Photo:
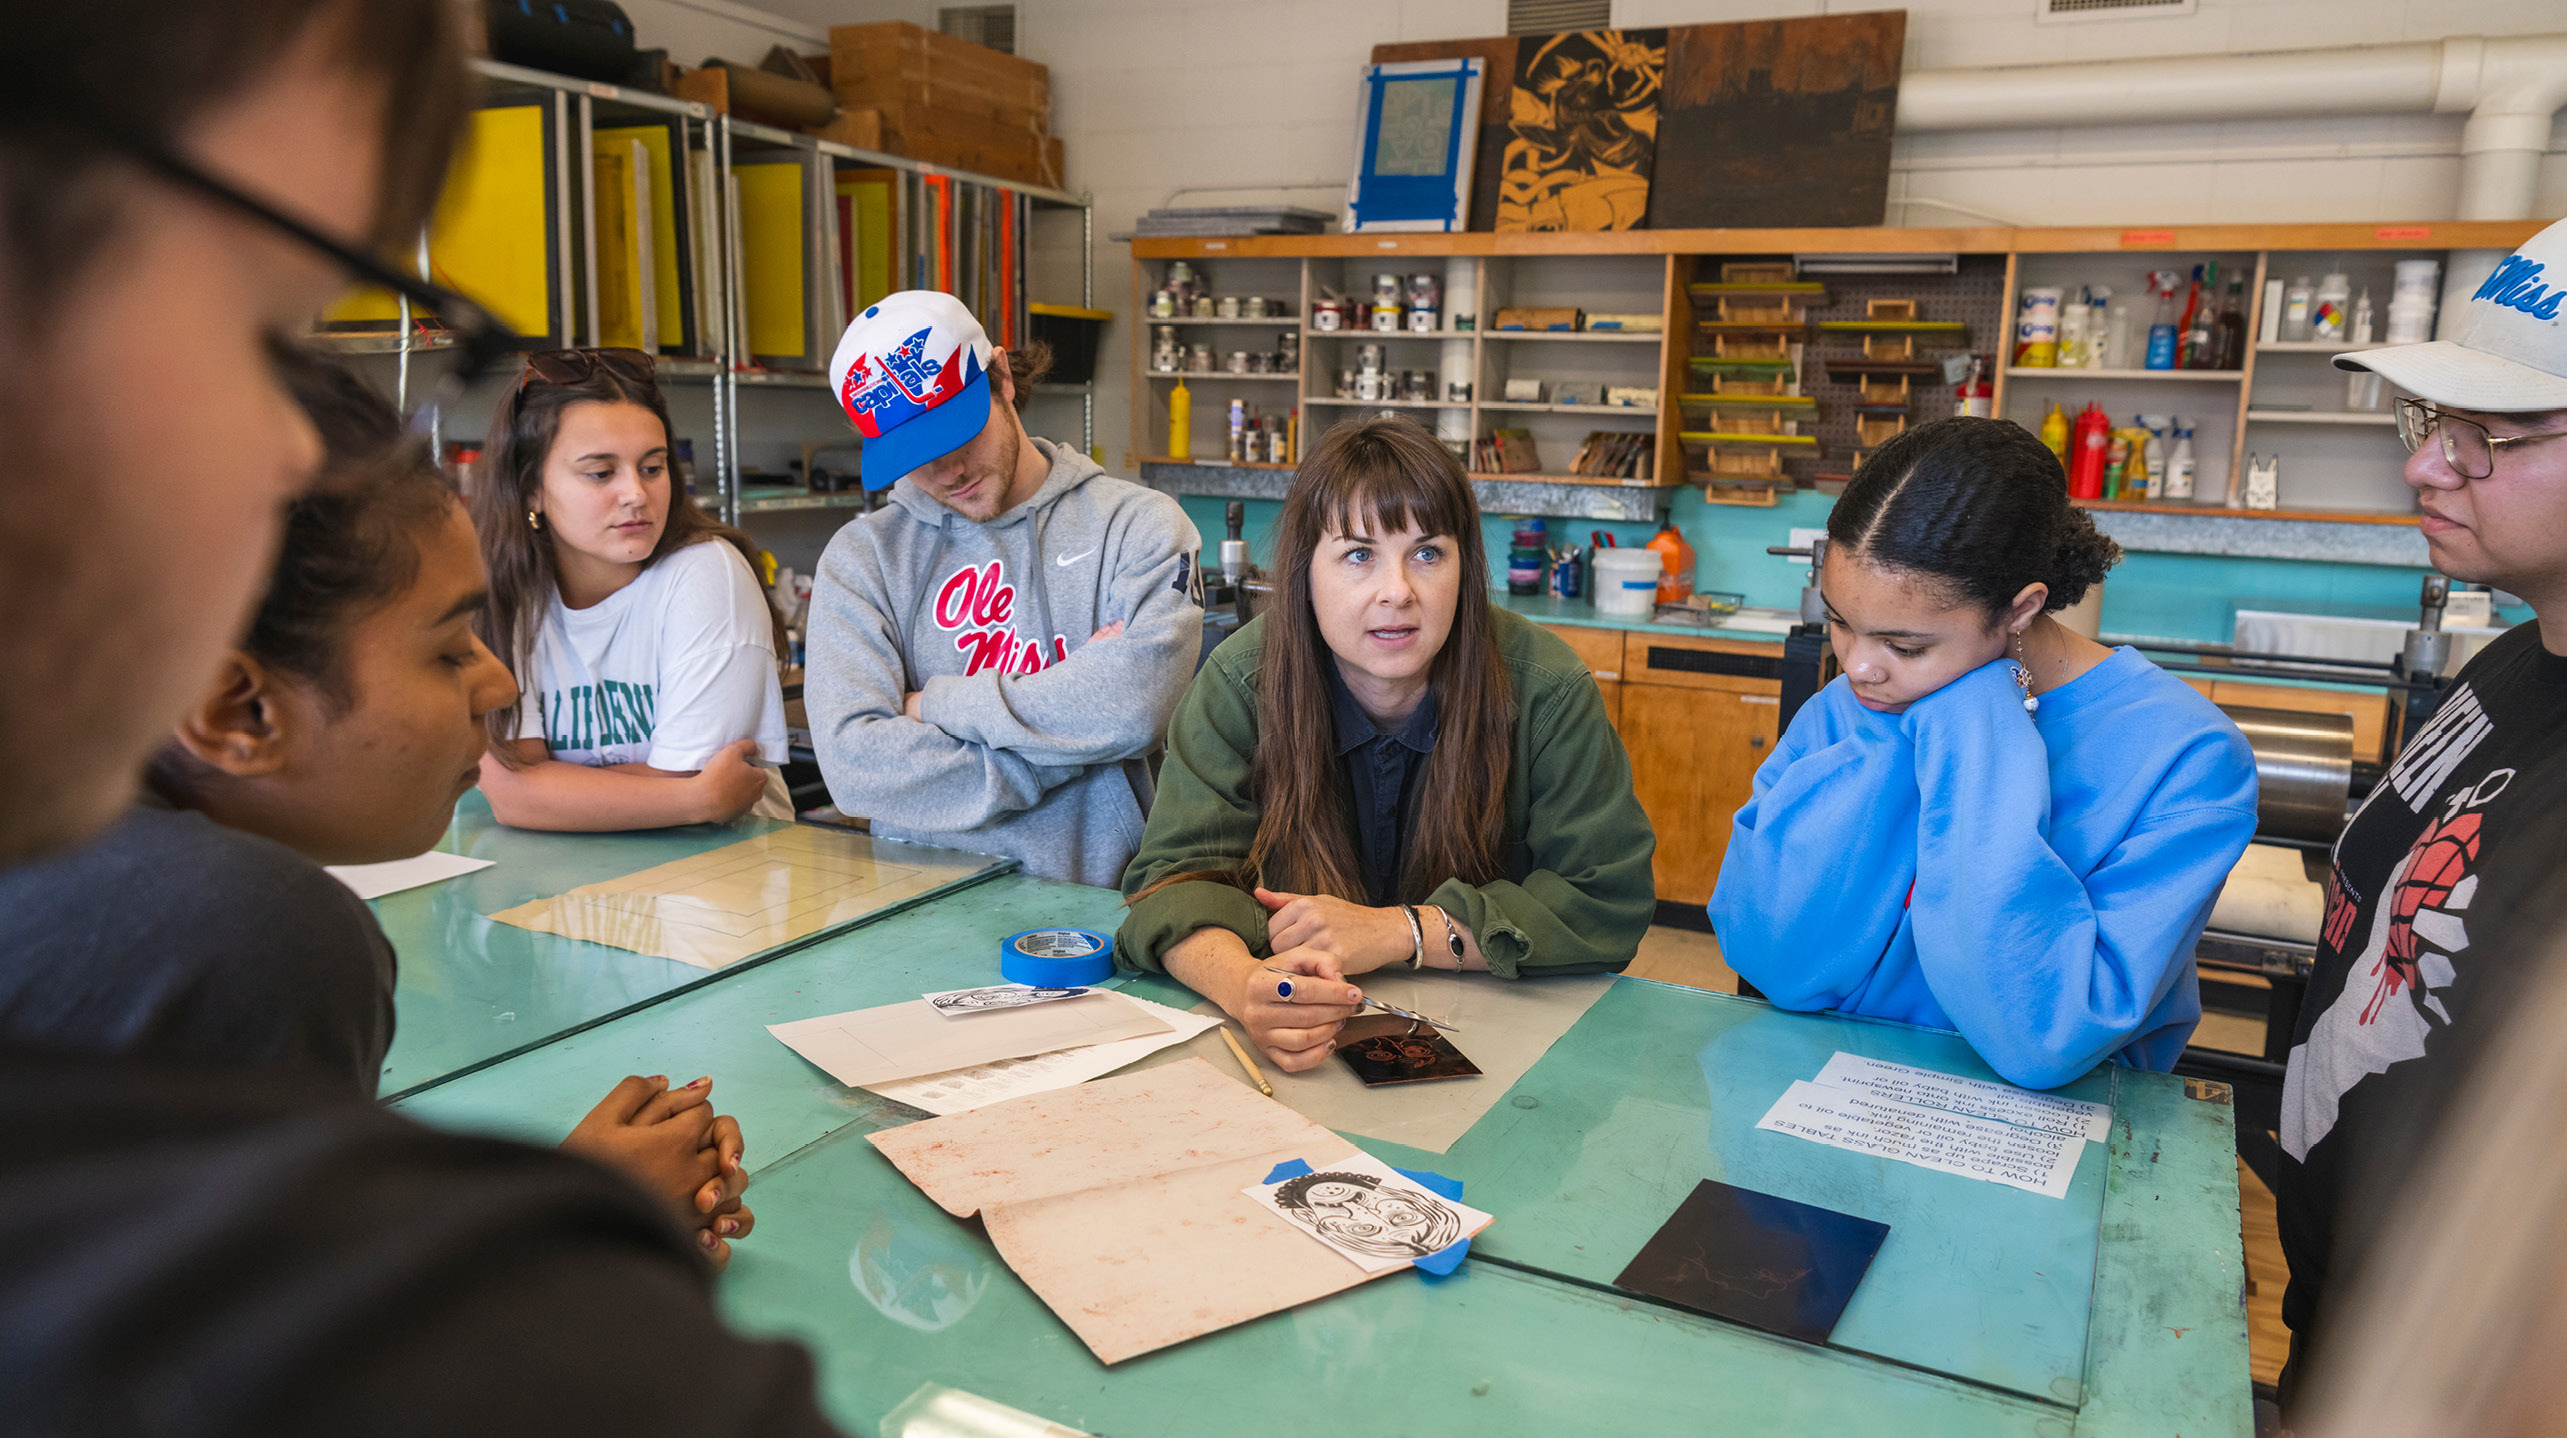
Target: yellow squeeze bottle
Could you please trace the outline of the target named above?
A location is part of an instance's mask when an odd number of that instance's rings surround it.
[[[1191,394],[1184,381],[1179,378],[1170,393],[1168,404],[1169,416],[1168,457],[1175,460],[1190,459]]]
[[[2059,457],[2064,469],[2070,436],[2070,424],[2058,402],[2054,400],[2041,424],[2040,435],[2042,442]]]

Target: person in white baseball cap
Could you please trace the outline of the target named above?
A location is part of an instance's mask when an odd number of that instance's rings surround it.
[[[891,502],[844,527],[823,554],[812,594],[806,693],[815,751],[835,804],[883,834],[1016,858],[1037,875],[1102,886],[1116,885],[1139,840],[1154,790],[1150,762],[1202,650],[1197,531],[1172,497],[1105,474],[1085,453],[1026,434],[1018,410],[1049,360],[1039,344],[1001,351],[954,296],[924,290],[896,293],[867,308],[846,331],[830,366],[834,391],[863,440],[863,482]]]
[[[2411,736],[2337,843],[2315,962],[2292,1042],[2280,1118],[2279,1231],[2292,1274],[2282,1312],[2294,1335],[2293,1357],[2281,1384],[2286,1411],[2296,1403],[2337,1294],[2374,1244],[2411,1241],[2383,1221],[2440,1097],[2489,1039],[2504,1006],[2496,995],[2535,951],[2535,901],[2560,878],[2558,835],[2567,832],[2567,221],[2546,228],[2505,259],[2468,300],[2454,339],[2338,355],[2339,368],[2374,370],[2403,391],[2397,414],[2432,565],[2446,576],[2518,595],[2536,616],[2488,644],[2459,674],[2431,720]]]

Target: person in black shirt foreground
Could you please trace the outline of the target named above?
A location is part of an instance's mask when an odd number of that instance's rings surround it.
[[[2319,1348],[2339,1268],[2359,1261],[2369,1245],[2393,1241],[2380,1220],[2458,1071],[2488,1042],[2517,967],[2530,963],[2539,934],[2527,908],[2558,875],[2567,823],[2567,316],[2567,222],[2549,227],[2501,264],[2469,302],[2458,340],[2341,355],[2338,366],[2372,369],[2417,398],[2399,400],[2401,432],[2413,453],[2405,469],[2436,570],[2520,596],[2537,616],[2495,640],[2473,660],[2356,814],[2335,847],[2317,957],[2288,1062],[2281,1113],[2278,1219],[2291,1276],[2282,1311],[2293,1332],[2293,1355],[2280,1387],[2287,1414]]]
[[[0,955],[45,955],[44,963],[0,963],[0,1035],[46,1048],[304,1070],[371,1098],[392,1036],[395,957],[370,908],[319,866],[407,858],[436,842],[486,748],[483,716],[517,695],[509,674],[474,634],[488,591],[477,542],[454,487],[404,434],[396,411],[353,372],[314,357],[279,358],[324,440],[323,480],[290,508],[282,551],[242,644],[152,763],[146,801],[95,843],[0,874]],[[710,1078],[673,1088],[663,1075],[628,1077],[573,1130],[564,1147],[614,1168],[668,1202],[719,1267],[753,1220],[740,1204],[742,1133],[710,1107]]]
[[[262,586],[283,503],[308,481],[319,447],[267,356],[348,282],[339,257],[185,177],[192,170],[357,251],[410,244],[435,197],[469,89],[452,8],[442,0],[93,0],[13,9],[0,89],[0,454],[0,753],[0,868],[95,838],[130,806],[140,765],[205,691]],[[18,1103],[0,1181],[62,1210],[0,1251],[0,1409],[13,1432],[88,1433],[827,1433],[799,1347],[739,1340],[712,1312],[709,1267],[660,1204],[604,1170],[546,1149],[433,1133],[344,1092],[247,1070],[118,1057],[88,1059],[0,1039],[0,1080]],[[16,952],[11,965],[77,961],[74,955]]]

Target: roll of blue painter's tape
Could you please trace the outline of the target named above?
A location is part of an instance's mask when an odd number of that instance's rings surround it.
[[[1001,943],[1001,974],[1011,982],[1038,987],[1077,987],[1100,983],[1114,974],[1112,939],[1105,934],[1074,928],[1044,928],[1014,934]]]

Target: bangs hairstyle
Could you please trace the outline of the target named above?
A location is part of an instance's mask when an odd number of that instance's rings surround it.
[[[120,210],[119,176],[133,173],[80,125],[79,116],[97,116],[173,148],[192,124],[257,87],[314,25],[323,26],[329,53],[354,74],[380,85],[384,108],[378,125],[383,154],[371,240],[386,249],[412,244],[440,193],[470,99],[472,82],[463,55],[459,5],[441,0],[84,0],[75,4],[33,3],[9,5],[7,54],[0,54],[0,263],[11,300],[26,307],[15,324],[47,319],[116,229]]]
[[[663,531],[645,566],[693,543],[718,540],[732,545],[748,564],[752,579],[759,577],[758,548],[745,534],[710,517],[687,493],[674,456],[674,429],[663,393],[655,381],[630,377],[601,364],[574,384],[541,380],[524,367],[501,395],[467,501],[489,573],[490,599],[478,622],[482,640],[521,679],[519,699],[486,715],[492,753],[511,768],[519,767],[513,745],[537,632],[559,589],[553,530],[536,530],[526,518],[541,492],[544,469],[565,411],[575,403],[634,404],[651,411],[662,427],[670,498]],[[776,656],[789,654],[789,638],[770,597],[766,602]]]
[[[286,508],[279,552],[268,585],[237,649],[267,669],[312,686],[330,711],[344,713],[355,700],[346,665],[350,631],[360,621],[407,591],[418,580],[421,534],[457,510],[461,498],[419,440],[407,435],[393,406],[354,372],[300,350],[279,349],[278,362],[288,387],[310,416],[325,447],[322,469],[314,484]],[[205,771],[202,763],[173,743],[163,747],[148,769],[151,786],[165,796],[184,797]]]
[[[2000,617],[2024,588],[2039,581],[2049,589],[2043,612],[2061,611],[2079,602],[2122,556],[2120,546],[2097,530],[2090,516],[2068,500],[2065,473],[2056,455],[2031,432],[2008,420],[1953,416],[1908,430],[1883,443],[1860,467],[1830,513],[1826,528],[1831,545],[1866,565],[1924,576],[1941,584],[1959,601]]]
[[[1500,878],[1514,701],[1490,615],[1488,570],[1478,506],[1460,464],[1430,433],[1404,416],[1342,424],[1326,434],[1295,476],[1276,526],[1275,600],[1266,614],[1260,685],[1260,732],[1251,774],[1261,816],[1239,883],[1293,892],[1322,893],[1366,904],[1354,821],[1338,761],[1330,684],[1322,667],[1336,662],[1319,630],[1311,596],[1311,562],[1329,534],[1420,532],[1453,541],[1460,580],[1451,630],[1428,672],[1438,706],[1438,730],[1414,806],[1415,826],[1397,886],[1401,902],[1419,902],[1449,878],[1478,886]]]

